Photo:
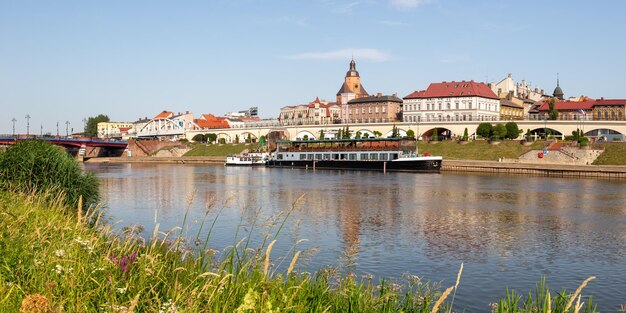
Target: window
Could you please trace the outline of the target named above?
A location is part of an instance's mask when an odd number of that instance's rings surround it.
[[[386,153],[381,153],[380,156],[380,160],[387,160],[388,158],[388,154]]]
[[[458,111],[459,107],[459,103],[457,101],[455,104],[455,107]]]
[[[439,110],[442,110],[442,103],[439,103],[438,106]]]
[[[368,113],[372,113],[372,107],[370,106],[368,110]]]
[[[370,155],[370,159],[373,160],[378,160],[378,153],[371,153]]]
[[[315,159],[317,160],[321,160],[323,155],[321,154],[315,154]]]
[[[375,108],[375,113],[379,113],[379,108],[377,105]]]
[[[386,106],[383,106],[382,109],[382,113],[386,113]]]
[[[365,107],[362,108],[362,112],[364,115],[365,111]]]
[[[349,160],[356,160],[356,155],[355,153],[351,153],[350,155],[349,153]]]
[[[332,159],[335,160],[339,160],[339,154],[332,154]]]
[[[364,153],[360,154],[360,160],[368,160],[368,155],[367,153]]]
[[[301,155],[300,153],[299,159],[302,160],[306,160],[306,154],[302,153]]]
[[[314,158],[314,154],[307,154],[307,159],[309,160],[313,160]]]
[[[330,154],[324,154],[323,157],[324,160],[330,160]]]
[[[447,110],[450,110],[451,108],[451,104],[449,103],[446,104]]]

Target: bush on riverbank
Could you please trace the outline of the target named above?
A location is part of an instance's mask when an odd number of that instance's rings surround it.
[[[99,197],[98,181],[94,175],[83,173],[78,164],[73,158],[60,148],[46,142],[35,140],[27,140],[18,142],[0,155],[0,187],[17,192],[44,194],[64,199],[65,204],[75,208],[82,196],[84,207],[97,203]]]

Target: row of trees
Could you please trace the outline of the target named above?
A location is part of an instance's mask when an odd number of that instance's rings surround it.
[[[476,130],[476,134],[484,138],[489,138],[494,140],[505,139],[514,139],[518,138],[523,131],[519,129],[518,125],[514,122],[509,122],[505,124],[497,124],[493,125],[489,123],[480,123]]]

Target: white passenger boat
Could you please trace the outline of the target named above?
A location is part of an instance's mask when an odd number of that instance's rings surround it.
[[[415,141],[406,140],[398,138],[389,138],[377,139],[347,139],[278,141],[277,148],[272,157],[266,164],[270,167],[294,167],[320,169],[336,169],[421,172],[439,173],[443,161],[441,156],[419,155],[416,150]]]
[[[265,166],[269,158],[269,153],[262,152],[264,153],[243,153],[239,155],[228,155],[225,164],[227,166]]]

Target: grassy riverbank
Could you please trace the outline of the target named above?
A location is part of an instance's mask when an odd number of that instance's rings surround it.
[[[542,149],[545,145],[545,141],[538,141],[529,146],[524,146],[518,141],[503,141],[497,145],[491,145],[488,141],[478,140],[464,145],[459,144],[454,141],[443,141],[432,144],[425,142],[420,142],[418,145],[420,154],[427,152],[433,155],[443,156],[444,159],[463,160],[473,160],[496,161],[500,158],[516,158],[525,153],[532,150]]]
[[[626,165],[626,143],[605,143],[599,145],[605,150],[593,163],[593,165]]]
[[[191,150],[184,154],[184,157],[201,156],[221,156],[225,157],[230,154],[237,154],[241,153],[244,149],[254,149],[258,148],[258,144],[247,144],[242,143],[238,144],[194,144]]]

